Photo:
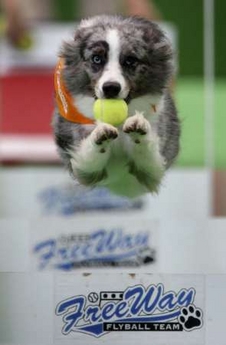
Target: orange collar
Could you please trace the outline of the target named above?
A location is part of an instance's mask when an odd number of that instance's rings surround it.
[[[95,122],[91,119],[83,115],[74,104],[72,96],[70,94],[66,88],[62,77],[62,73],[64,66],[64,61],[61,57],[57,64],[55,71],[54,78],[55,96],[60,115],[66,119],[67,120],[75,123],[84,124],[94,124]]]

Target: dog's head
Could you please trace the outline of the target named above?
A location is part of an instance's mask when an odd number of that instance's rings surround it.
[[[172,73],[172,52],[171,47],[164,34],[156,24],[147,20],[137,17],[105,16],[99,16],[87,20],[83,20],[76,30],[74,38],[71,42],[65,42],[62,47],[60,56],[64,58],[65,63],[64,76],[65,82],[68,89],[73,95],[80,94],[91,96],[98,98],[120,98],[128,100],[147,94],[160,95],[166,86]]]

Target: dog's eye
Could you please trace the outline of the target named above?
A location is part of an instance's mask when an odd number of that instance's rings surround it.
[[[104,58],[102,56],[98,55],[93,55],[92,58],[92,62],[97,65],[102,65],[104,62]]]
[[[136,57],[132,56],[129,56],[125,58],[124,62],[124,66],[130,68],[134,68],[138,65],[139,61]]]

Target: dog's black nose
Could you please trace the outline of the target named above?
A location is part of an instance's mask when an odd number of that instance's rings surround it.
[[[102,90],[103,88],[104,96],[107,98],[113,98],[117,96],[118,96],[118,95],[121,90],[121,85],[117,82],[105,82],[103,85]]]

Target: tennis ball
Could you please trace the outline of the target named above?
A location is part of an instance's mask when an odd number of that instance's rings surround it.
[[[121,99],[99,99],[94,102],[93,110],[95,119],[110,124],[114,126],[118,126],[124,122],[128,115],[128,107],[125,101]]]

